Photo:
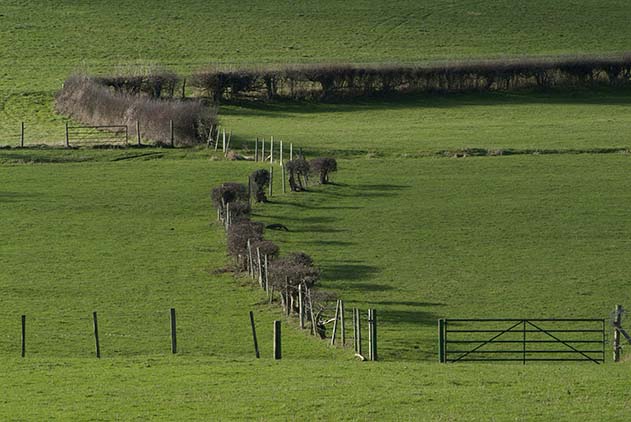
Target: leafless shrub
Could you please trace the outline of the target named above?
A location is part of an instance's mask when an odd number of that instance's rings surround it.
[[[312,261],[310,257],[303,253],[295,253],[284,257],[278,258],[272,261],[268,270],[268,280],[275,290],[279,292],[284,307],[295,313],[298,309],[298,286],[302,285],[306,288],[310,289],[318,282],[320,275],[320,271],[312,265]]]
[[[228,252],[232,257],[246,256],[248,252],[247,246],[248,240],[251,242],[262,241],[264,228],[263,223],[253,222],[247,220],[243,220],[230,225],[227,236],[227,244]]]
[[[140,122],[142,136],[161,144],[169,144],[171,135],[169,122],[173,120],[174,139],[178,145],[190,145],[205,141],[210,127],[216,123],[216,112],[196,101],[186,101],[155,99],[145,96],[135,96],[128,93],[113,92],[107,87],[86,76],[71,76],[64,84],[62,90],[57,93],[55,100],[55,108],[58,113],[68,116],[86,125],[127,125],[131,135],[135,134],[136,122]]]
[[[330,173],[337,171],[337,163],[335,159],[328,157],[320,157],[310,160],[309,164],[310,168],[310,171],[314,172],[318,174],[320,183],[325,184],[329,183],[329,177]]]
[[[310,170],[309,163],[303,158],[297,158],[293,160],[287,161],[285,165],[289,175],[289,182],[291,190],[295,192],[304,190],[307,184],[309,171]]]
[[[230,203],[229,207],[230,213],[230,220],[232,224],[242,220],[249,219],[251,211],[251,205],[246,201],[234,201]]]
[[[250,179],[252,187],[252,189],[255,193],[255,198],[257,202],[267,202],[267,198],[265,193],[265,189],[268,185],[270,180],[270,172],[264,169],[260,169],[255,171],[250,175]]]
[[[181,81],[177,74],[167,70],[157,69],[153,69],[139,74],[126,74],[95,77],[95,82],[101,85],[107,86],[112,88],[118,92],[133,95],[145,94],[153,98],[159,98],[166,97],[170,98],[174,97],[176,88]]]
[[[274,242],[266,240],[258,240],[251,243],[251,246],[254,251],[260,250],[261,256],[275,257],[278,256],[279,251],[279,247]]]
[[[236,201],[248,201],[248,194],[247,187],[243,184],[235,182],[226,182],[212,189],[211,194],[211,200],[214,207],[221,210],[225,207],[226,204]]]
[[[311,288],[318,282],[320,275],[320,271],[312,265],[312,259],[307,255],[302,253],[294,254],[296,253],[274,260],[270,266],[268,276],[270,283],[279,290],[289,287],[293,294],[297,294],[297,287],[301,284],[307,288]]]

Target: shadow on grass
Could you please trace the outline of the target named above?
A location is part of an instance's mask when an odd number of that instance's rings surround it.
[[[302,101],[298,102],[288,101],[264,102],[242,102],[220,107],[222,115],[242,117],[289,118],[296,115],[322,113],[350,113],[354,112],[422,108],[454,108],[472,106],[491,106],[506,105],[549,104],[626,105],[631,103],[631,88],[622,88],[597,87],[593,89],[576,89],[571,92],[551,89],[545,90],[527,90],[511,92],[453,93],[441,94],[437,93],[402,95],[386,97],[367,98],[335,102],[319,103]]]
[[[401,323],[418,325],[429,326],[435,326],[439,317],[438,315],[432,312],[421,310],[392,310],[386,309],[381,311],[377,308],[377,318],[380,324],[396,324]]]
[[[354,242],[341,241],[337,241],[331,240],[332,241],[320,240],[316,240],[312,241],[302,241],[297,243],[304,244],[315,245],[327,247],[346,247],[350,246],[354,244]]]
[[[324,279],[331,280],[364,280],[372,277],[379,272],[378,267],[362,264],[343,263],[345,264],[324,265],[322,268],[322,273]],[[357,288],[357,284],[353,284],[352,288]]]
[[[391,306],[389,305],[410,306],[416,307],[437,306],[445,306],[445,303],[424,302],[416,301],[372,301],[369,303],[376,305]]]

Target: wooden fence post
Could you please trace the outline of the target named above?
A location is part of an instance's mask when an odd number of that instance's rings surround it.
[[[290,160],[293,160],[293,143],[290,143]]]
[[[69,144],[69,131],[68,122],[65,122],[65,146],[67,147],[71,146]]]
[[[227,154],[229,150],[232,134],[232,128],[229,133],[228,138],[227,140],[225,149],[224,156],[227,156]]]
[[[378,361],[377,346],[377,324],[376,309],[368,309],[369,334],[369,359],[373,361]]]
[[[95,310],[93,313],[93,324],[95,340],[95,347],[96,357],[99,358],[101,357],[100,348],[99,336],[98,325],[97,313]]]
[[[136,131],[137,145],[140,146],[141,146],[141,140],[140,123],[138,119],[136,122]]]
[[[219,125],[217,128],[217,134],[215,142],[215,146],[214,150],[217,151],[218,149],[219,142],[220,130]]]
[[[173,120],[171,120],[169,121],[170,129],[170,141],[171,147],[173,147],[175,146],[174,139],[174,127]]]
[[[617,328],[621,325],[622,313],[622,305],[616,305],[615,311],[614,322],[613,345],[613,358],[614,362],[619,362],[621,356],[620,337],[620,333]]]
[[[22,314],[21,319],[21,357],[23,358],[25,357],[26,347],[26,316]]]
[[[226,133],[225,128],[223,128],[222,139],[222,151],[225,155],[226,149]]]
[[[259,348],[258,345],[255,326],[253,310],[249,312],[251,325],[252,332],[255,351],[255,355],[257,359],[260,358]]]
[[[176,317],[175,308],[171,308],[170,311],[171,333],[171,349],[173,354],[177,354],[177,347],[176,326]]]
[[[258,279],[260,287],[263,288],[263,272],[261,255],[259,246],[258,248],[257,246],[257,259],[258,275]]]
[[[25,129],[24,122],[21,122],[20,142],[20,146],[23,147],[24,147],[24,141],[25,141],[24,137]]]
[[[307,289],[307,294],[309,301],[309,307],[310,317],[312,328],[312,335],[317,335],[317,327],[314,313],[312,297],[309,289]]]
[[[281,321],[275,319],[274,324],[274,359],[276,360],[280,360],[282,356],[281,345]]]
[[[284,141],[280,140],[279,155],[279,162],[282,167],[283,161],[283,142]]]
[[[261,162],[265,162],[266,161],[265,156],[265,140],[263,137],[261,144]]]
[[[345,311],[344,302],[343,300],[339,300],[340,316],[340,325],[341,331],[340,329],[342,347],[343,346],[345,346],[346,340],[345,319]]]
[[[286,193],[286,183],[285,178],[286,180],[285,172],[285,168],[282,162],[281,163],[281,169],[282,187],[282,192],[283,194]]]
[[[273,193],[273,166],[270,166],[270,173],[269,190],[269,196],[272,197]]]
[[[372,351],[372,345],[373,341],[372,336],[372,318],[371,309],[367,310],[368,331],[368,348],[369,346],[368,353],[368,360],[373,360]]]
[[[266,253],[264,256],[264,289],[268,294],[269,296],[269,287],[268,268],[268,256]]]
[[[331,342],[331,346],[334,346],[336,338],[337,330],[339,315],[340,300],[338,299],[336,303],[335,317],[332,332]]]
[[[438,322],[438,334],[439,342],[438,346],[439,362],[441,363],[445,363],[445,320],[443,319],[439,319]]]
[[[362,356],[362,343],[361,322],[361,314],[360,310],[356,308],[355,310],[356,316],[355,315],[356,321],[356,340],[357,338],[356,353],[361,356]]]
[[[289,316],[291,315],[291,298],[289,284],[288,277],[286,277],[285,289],[286,307],[286,315]]]
[[[249,238],[247,242],[248,256],[248,268],[249,274],[251,278],[254,278],[254,270],[252,249],[251,245],[251,241]]]
[[[304,318],[304,301],[303,286],[301,282],[298,287],[299,309],[299,325],[301,329],[305,329]]]
[[[258,162],[258,136],[255,141],[254,157],[254,161],[257,162]]]
[[[271,136],[270,145],[270,165],[274,164],[273,163],[273,156],[274,150],[273,143],[274,145],[274,140],[273,136]]]

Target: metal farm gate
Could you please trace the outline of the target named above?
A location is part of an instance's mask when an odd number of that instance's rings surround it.
[[[463,362],[467,361],[490,362],[500,361],[511,362],[544,361],[585,361],[599,364],[605,362],[605,347],[606,343],[604,319],[442,319],[438,321],[439,337],[439,361],[443,363],[448,362]]]

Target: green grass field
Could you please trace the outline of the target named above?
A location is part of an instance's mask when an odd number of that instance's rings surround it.
[[[629,149],[631,98],[627,89],[570,92],[528,92],[396,98],[329,104],[236,104],[220,107],[221,124],[235,132],[234,145],[248,155],[255,136],[282,139],[310,155],[334,154],[340,165],[332,185],[311,187],[309,193],[274,195],[272,203],[255,207],[253,220],[284,223],[291,231],[266,233],[285,252],[301,250],[312,255],[322,270],[321,287],[336,292],[351,307],[378,309],[380,363],[359,363],[349,348],[331,347],[302,331],[245,278],[220,271],[226,266],[225,236],[210,205],[209,190],[221,181],[243,181],[259,164],[240,161],[230,162],[205,149],[0,149],[0,374],[0,420],[599,420],[623,418],[631,400],[626,387],[630,363],[612,364],[609,345],[606,364],[437,364],[436,319],[478,317],[608,317],[616,304],[630,302],[628,246],[631,229],[627,216],[629,160],[628,154],[571,154],[609,148]],[[630,12],[622,0],[530,1],[520,4],[506,0],[265,2],[189,1],[171,2],[41,2],[8,0],[0,8],[0,146],[18,144],[20,122],[25,121],[27,144],[62,143],[64,119],[52,111],[53,94],[72,71],[107,73],[161,65],[186,75],[208,64],[343,62],[386,63],[529,55],[613,53],[628,50]],[[439,158],[441,151],[467,148],[531,150],[529,154],[493,157]],[[283,361],[272,361],[272,320],[283,319]],[[170,354],[169,310],[175,306],[178,315],[178,356]],[[102,359],[94,359],[91,312],[99,311]],[[254,359],[248,315],[254,310],[263,359]],[[20,359],[20,317],[27,314],[27,358]]]
[[[220,180],[242,179],[256,164],[211,161],[202,153],[154,150],[163,158],[134,157],[131,151],[87,151],[79,163],[44,163],[69,153],[52,151],[3,152],[2,238],[13,239],[0,249],[6,263],[0,279],[4,292],[0,353],[8,359],[2,364],[11,381],[5,388],[35,397],[43,389],[57,397],[72,388],[73,393],[50,409],[45,398],[35,400],[26,413],[33,418],[71,414],[80,419],[99,409],[110,419],[121,412],[133,419],[170,416],[243,418],[254,412],[262,419],[290,419],[299,411],[319,419],[415,418],[420,411],[425,419],[486,419],[489,410],[499,419],[589,415],[608,405],[604,414],[615,415],[626,406],[624,401],[610,403],[610,379],[622,377],[628,365],[599,367],[590,363],[557,365],[436,365],[436,319],[443,317],[607,317],[615,303],[629,301],[625,251],[631,229],[623,218],[629,197],[625,182],[629,160],[626,155],[528,156],[451,159],[342,159],[335,186],[315,187],[309,193],[276,195],[272,203],[256,208],[255,220],[287,223],[290,233],[268,233],[285,251],[302,250],[313,255],[323,270],[323,287],[334,290],[352,306],[378,308],[380,316],[380,354],[384,362],[376,365],[355,362],[349,349],[331,348],[296,329],[296,321],[285,322],[285,359],[278,364],[271,361],[271,320],[280,317],[278,309],[265,304],[259,292],[229,275],[212,275],[226,263],[221,227],[214,225],[207,189]],[[180,356],[169,357],[168,307],[178,308]],[[256,311],[263,354],[261,363],[253,358],[246,311]],[[103,360],[93,358],[90,313],[100,311]],[[19,353],[19,314],[28,314],[29,339],[27,360],[14,359]],[[10,392],[2,413],[9,419],[23,412]],[[509,405],[493,404],[508,392],[519,396]],[[379,385],[378,399],[391,405],[378,407],[370,398]],[[57,380],[54,387],[46,383],[43,368]],[[143,391],[144,382],[153,385],[150,400]],[[544,401],[548,406],[524,407],[530,401]],[[222,397],[231,404],[210,405]]]
[[[26,123],[26,143],[61,143],[64,137],[63,120],[52,112],[52,96],[71,72],[80,71],[101,74],[158,66],[166,67],[186,75],[209,64],[348,62],[383,63],[506,56],[610,53],[628,50],[630,11],[621,0],[566,2],[531,1],[517,5],[507,0],[480,1],[476,0],[377,2],[373,0],[307,2],[242,2],[189,0],[184,2],[143,0],[134,2],[115,1],[106,3],[51,1],[45,3],[5,1],[0,14],[0,145],[18,145],[21,121]],[[454,109],[464,105],[457,100],[435,100],[389,105],[376,119],[388,125],[352,130],[346,124],[341,131],[328,119],[345,120],[329,113],[363,110],[373,120],[376,105],[318,108],[314,111],[326,113],[322,122],[315,123],[309,132],[336,130],[353,136],[353,145],[370,143],[370,148],[384,146],[378,141],[391,136],[414,142],[413,151],[447,145],[508,147],[503,130],[510,118],[527,130],[533,106],[547,99],[522,99],[520,98],[464,99],[464,104],[479,103],[475,113],[464,117]],[[565,97],[557,100],[567,108],[552,111],[553,120],[548,124],[563,135],[557,144],[564,148],[586,143],[568,139],[566,125],[582,137],[598,132],[595,142],[600,146],[605,140],[596,126],[586,133],[570,122],[584,123],[582,116],[590,115],[583,102],[600,104],[604,121],[598,115],[599,127],[611,123],[612,134],[628,130],[628,118],[616,109],[625,105],[613,100],[588,98],[583,101]],[[517,144],[539,147],[541,128]],[[302,136],[304,125],[297,132],[291,127],[269,128],[279,132],[287,129],[283,136]],[[248,123],[234,127],[243,136],[256,136]],[[287,115],[308,117],[311,113],[289,107]],[[497,115],[496,110],[507,102],[509,106]],[[414,118],[414,126],[402,128],[400,122],[408,124]],[[476,123],[479,117],[489,121],[485,124]],[[228,116],[226,122],[232,125],[233,119]],[[565,125],[553,125],[562,119]],[[564,120],[571,113],[570,121]]]

